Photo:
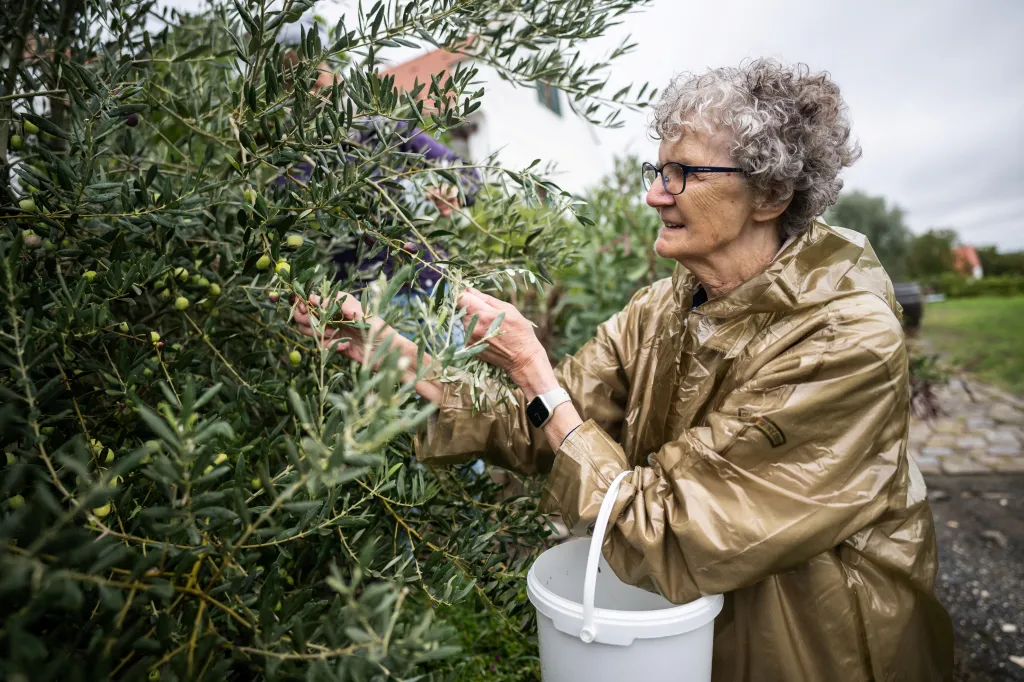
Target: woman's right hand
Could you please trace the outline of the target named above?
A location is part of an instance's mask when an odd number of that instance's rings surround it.
[[[336,349],[352,360],[362,363],[371,355],[366,343],[369,330],[348,326],[341,328],[326,323],[319,315],[320,310],[324,309],[321,298],[315,294],[309,296],[308,303],[300,299],[296,301],[293,316],[300,332],[308,336],[318,338],[322,335],[321,345],[329,348],[336,338],[349,338],[350,340],[338,343]],[[337,294],[336,300],[344,299],[341,304],[340,315],[345,321],[356,321],[363,320],[364,314],[359,300],[352,295],[342,292]],[[373,328],[375,339],[382,340],[390,335],[398,336],[380,317],[374,317],[369,321]],[[314,334],[311,318],[315,314],[319,322],[319,332]]]

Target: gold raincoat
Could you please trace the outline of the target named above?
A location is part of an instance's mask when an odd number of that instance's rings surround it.
[[[614,476],[631,468],[620,489],[604,553],[615,573],[625,582],[657,589],[675,604],[722,592],[727,602],[715,625],[713,676],[714,681],[771,681],[950,680],[952,673],[952,622],[932,592],[937,563],[933,521],[920,472],[907,454],[909,403],[908,361],[892,285],[863,235],[817,223],[783,249],[767,269],[728,294],[690,310],[696,279],[680,265],[672,276],[638,292],[625,309],[600,326],[595,339],[558,365],[557,375],[584,421],[553,454],[544,434],[530,426],[523,407],[473,414],[465,385],[447,383],[439,411],[417,438],[417,456],[431,463],[459,462],[481,455],[496,464],[527,473],[551,470],[541,502],[546,511],[560,513],[574,534],[586,533]]]

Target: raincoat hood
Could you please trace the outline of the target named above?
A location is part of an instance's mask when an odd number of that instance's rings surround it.
[[[892,285],[863,235],[817,222],[781,250],[765,270],[727,294],[690,309],[697,281],[685,268],[637,293],[625,309],[600,326],[594,339],[560,363],[555,373],[584,421],[555,451],[526,418],[523,395],[515,405],[474,412],[468,386],[458,381],[445,386],[439,412],[416,438],[417,455],[426,462],[457,462],[482,455],[496,464],[526,472],[549,471],[541,507],[561,516],[572,532],[586,535],[614,478],[625,470],[603,549],[610,566],[622,581],[658,591],[676,604],[722,592],[727,603],[715,626],[713,678],[716,682],[794,680],[949,680],[952,673],[952,623],[932,592],[937,563],[933,523],[921,474],[907,454],[909,383],[907,355]]]

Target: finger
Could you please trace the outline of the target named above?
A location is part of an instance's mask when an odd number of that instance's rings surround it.
[[[338,341],[337,339],[325,337],[319,340],[319,346],[322,348],[329,349],[333,348],[338,351],[344,351],[352,343],[349,341]]]
[[[296,323],[300,326],[310,326],[310,320],[308,315],[299,311],[295,311],[293,317]]]
[[[332,334],[332,335],[324,337],[323,342],[324,347],[330,347],[336,343],[339,350],[340,349],[344,349],[349,347],[352,342],[347,336],[338,334]],[[338,336],[346,340],[338,341]]]
[[[487,310],[492,308],[481,296],[469,290],[467,290],[460,295],[459,302],[460,307],[464,307],[471,312],[477,312]]]
[[[363,318],[361,305],[359,301],[352,297],[350,297],[341,305],[341,312],[346,320],[354,320]]]
[[[463,323],[467,328],[473,318],[477,318],[476,325],[473,332],[478,333],[487,328],[491,322],[496,317],[497,312],[490,308],[483,308],[471,309],[467,307],[465,313],[462,317]]]
[[[472,293],[489,305],[500,310],[508,312],[510,309],[517,310],[512,304],[479,291],[473,288],[469,288]]]
[[[498,308],[515,307],[507,302],[484,293],[478,293],[477,295],[481,298],[487,303],[494,307]]]
[[[319,306],[321,302],[321,297],[315,294],[311,294],[308,298],[309,304],[313,306]],[[301,299],[300,302],[301,304]]]
[[[468,330],[472,320],[475,316],[477,319],[477,323],[474,327],[471,336],[475,336],[479,334],[481,326],[481,322],[479,318],[479,314],[468,310],[461,318],[464,327]]]
[[[485,336],[496,316],[494,315],[482,315],[478,313],[467,313],[462,319],[464,327],[468,330],[472,323],[472,319],[476,316],[476,323],[473,327],[472,332],[469,336],[474,341],[479,341]]]

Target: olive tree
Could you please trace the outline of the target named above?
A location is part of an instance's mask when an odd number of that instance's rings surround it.
[[[434,409],[416,395],[397,356],[379,353],[380,371],[372,373],[294,331],[288,300],[352,288],[352,275],[336,278],[329,254],[362,241],[392,253],[396,265],[361,293],[364,305],[470,381],[494,374],[476,358],[481,347],[453,344],[458,295],[466,287],[536,286],[570,261],[573,249],[565,218],[576,216],[580,203],[535,172],[484,159],[471,167],[439,168],[397,149],[413,128],[438,137],[463,124],[486,96],[474,65],[489,64],[504,78],[527,87],[540,80],[563,90],[579,116],[614,127],[620,108],[643,106],[647,86],[603,93],[610,63],[632,47],[626,42],[597,62],[580,57],[580,42],[603,34],[640,0],[407,0],[364,5],[335,26],[301,26],[293,49],[277,38],[311,10],[312,0],[232,0],[188,17],[141,0],[13,0],[0,8],[1,62],[0,122],[0,448],[0,677],[11,680],[429,679],[458,672],[454,633],[439,607],[473,597],[512,630],[529,632],[531,612],[523,597],[523,573],[548,533],[530,494],[511,499],[478,468],[426,469],[412,455],[411,435]],[[402,46],[439,47],[465,54],[467,60],[407,93],[381,72],[380,50]],[[416,209],[427,187],[447,182],[465,190],[471,176],[479,186],[477,207],[446,220]],[[403,308],[392,304],[426,255],[442,274],[442,285]],[[314,87],[322,67],[335,74],[331,86]]]

